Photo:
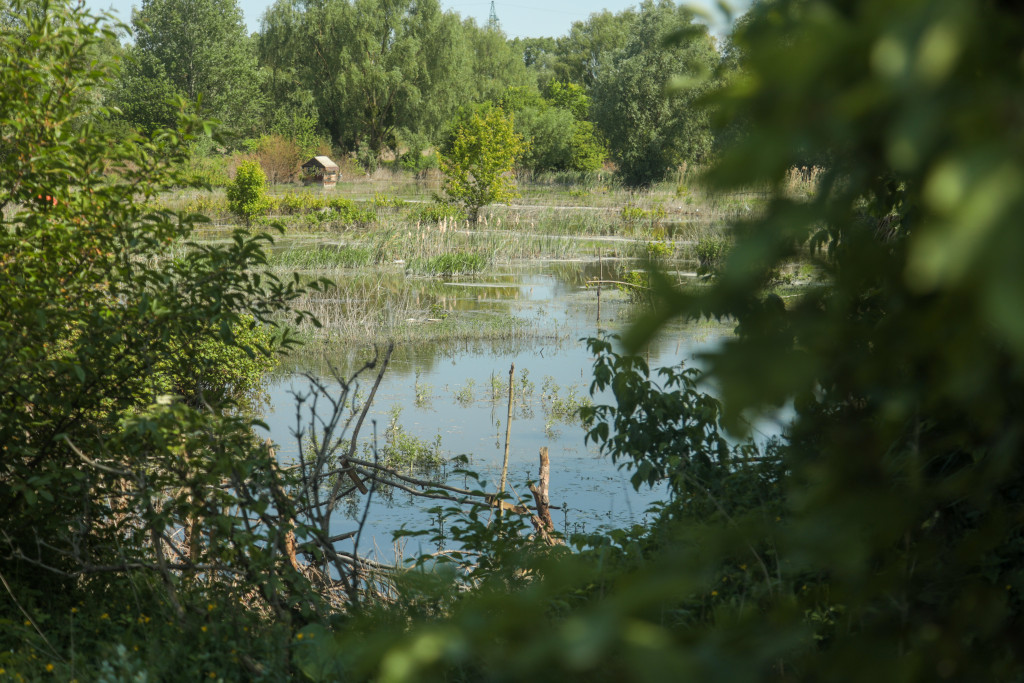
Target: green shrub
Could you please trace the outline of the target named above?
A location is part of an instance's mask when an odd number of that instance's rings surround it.
[[[266,193],[266,177],[260,165],[254,161],[244,161],[238,167],[234,181],[228,185],[226,193],[230,211],[242,219],[250,226],[255,218],[266,213],[270,209],[271,203]]]
[[[648,215],[645,210],[631,203],[627,203],[620,211],[620,218],[624,223],[633,224],[642,220]]]
[[[377,220],[377,215],[372,209],[361,209],[351,200],[344,198],[334,198],[327,201],[327,206],[333,213],[332,220],[348,225],[369,225]]]
[[[385,431],[385,443],[377,448],[376,457],[381,465],[392,468],[427,473],[435,472],[442,466],[444,461],[441,455],[441,437],[439,433],[431,443],[408,433],[400,423],[401,408],[397,406],[391,412],[389,424]],[[369,443],[364,448],[370,448]]]
[[[189,155],[187,159],[181,166],[181,178],[178,185],[185,187],[197,186],[215,188],[227,187],[231,181],[229,170],[229,157],[224,155],[211,137],[204,135],[188,144]]]
[[[218,218],[231,212],[225,198],[207,195],[203,195],[188,201],[184,208],[185,213],[196,214],[212,218]]]
[[[309,191],[307,190],[298,193],[289,193],[276,198],[277,206],[278,210],[283,214],[288,215],[295,215],[307,213],[314,210],[323,208],[327,205],[325,200]]]
[[[674,253],[675,248],[673,243],[668,241],[657,241],[655,242],[647,242],[645,248],[648,255],[651,259],[664,259],[671,258]]]
[[[650,275],[647,271],[639,270],[633,270],[624,273],[621,277],[621,284],[616,285],[617,289],[625,293],[632,303],[642,304],[651,302],[651,295],[652,285]]]
[[[4,212],[0,239],[0,566],[4,596],[0,605],[0,677],[16,680],[94,680],[147,673],[155,680],[244,677],[228,653],[257,644],[247,631],[269,615],[286,638],[272,649],[283,654],[295,603],[306,609],[318,601],[308,582],[276,561],[271,552],[280,539],[270,518],[290,514],[291,503],[279,494],[295,483],[254,432],[255,418],[243,409],[259,397],[261,374],[275,362],[267,323],[281,318],[300,326],[312,317],[288,307],[324,283],[279,279],[262,272],[270,236],[236,229],[228,239],[170,253],[169,246],[196,240],[194,213],[157,206],[153,199],[180,181],[190,142],[210,125],[185,115],[178,130],[155,132],[152,139],[110,137],[88,123],[110,83],[112,30],[78,4],[12,1],[0,10],[0,204],[21,204],[22,210]],[[262,171],[241,169],[234,195],[238,211],[250,217],[262,196]],[[244,654],[268,680],[281,680],[282,670],[252,650]],[[184,529],[189,529],[190,547],[179,553]],[[282,332],[281,347],[295,343]]]
[[[375,193],[371,204],[376,208],[400,208],[405,206],[406,202],[400,198],[382,194],[380,193]]]

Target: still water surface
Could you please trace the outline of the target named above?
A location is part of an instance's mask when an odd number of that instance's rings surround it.
[[[664,497],[663,488],[633,490],[628,473],[619,469],[592,444],[584,444],[584,430],[577,420],[564,421],[552,413],[553,400],[589,396],[593,358],[581,338],[622,330],[632,309],[619,292],[603,291],[601,319],[598,325],[596,292],[584,286],[591,267],[546,264],[527,269],[506,269],[471,281],[449,282],[446,307],[462,315],[512,314],[526,323],[531,334],[505,340],[413,344],[397,349],[368,417],[377,423],[364,425],[359,440],[372,443],[375,428],[379,443],[394,410],[400,410],[399,422],[406,432],[432,443],[440,434],[442,454],[448,460],[464,454],[471,468],[496,489],[503,458],[509,369],[514,362],[517,393],[510,438],[509,481],[515,493],[530,501],[526,482],[537,477],[539,448],[548,446],[551,459],[550,501],[563,509],[552,513],[558,529],[569,533],[627,526],[646,522],[648,506]],[[295,395],[310,393],[309,373],[334,389],[339,386],[323,369],[329,364],[345,370],[372,358],[372,350],[340,345],[315,363],[298,362],[272,379],[266,422],[283,460],[294,460],[297,453]],[[379,496],[372,501],[359,552],[389,563],[396,558],[391,532],[403,526],[414,529],[430,528],[435,520],[425,511],[438,503],[398,492],[389,500]],[[693,365],[698,354],[731,333],[731,325],[681,324],[667,330],[646,351],[651,368],[683,362]],[[355,516],[337,513],[335,535],[356,528]],[[434,550],[426,540],[410,540],[403,555]],[[610,395],[595,395],[594,403],[612,403]],[[449,475],[451,485],[464,485],[462,475]]]

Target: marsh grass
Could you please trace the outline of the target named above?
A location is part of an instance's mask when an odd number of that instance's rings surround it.
[[[429,278],[473,275],[498,265],[546,260],[559,269],[561,262],[602,263],[577,277],[582,285],[609,269],[641,279],[652,260],[668,271],[694,271],[699,267],[700,245],[728,237],[728,221],[764,210],[767,187],[726,194],[711,192],[700,184],[697,170],[683,167],[672,179],[640,191],[622,187],[608,174],[551,174],[521,179],[522,199],[512,206],[486,206],[477,225],[470,225],[447,205],[433,201],[441,188],[436,173],[416,175],[384,169],[367,176],[345,177],[333,192],[276,185],[270,189],[275,209],[254,229],[267,230],[272,223],[283,226],[284,240],[268,254],[268,270],[280,275],[301,271],[333,278],[338,287],[326,294],[305,297],[296,304],[321,320],[321,328],[309,326],[297,331],[313,343],[329,341],[363,342],[391,337],[401,342],[531,338],[539,326],[524,325],[499,307],[490,312],[462,310],[452,289]],[[161,207],[209,215],[212,221],[197,234],[197,239],[227,240],[234,225],[222,190],[202,191],[188,190],[160,196]],[[793,195],[812,197],[821,169],[795,169],[787,179]]]
[[[356,268],[371,265],[373,261],[373,255],[369,249],[360,246],[344,245],[312,245],[307,248],[289,248],[270,252],[268,259],[268,264],[271,268],[321,271],[348,268]]]
[[[410,261],[410,267],[413,272],[424,274],[448,277],[462,275],[471,275],[479,273],[485,270],[488,264],[488,259],[479,253],[453,252],[448,252],[432,258],[424,262],[416,257]]]
[[[725,194],[709,191],[700,184],[697,171],[683,169],[670,180],[642,190],[623,187],[608,173],[522,175],[518,184],[523,197],[511,206],[492,205],[485,208],[484,215],[490,224],[499,219],[516,227],[531,224],[535,226],[564,225],[575,232],[581,228],[593,234],[607,234],[610,225],[637,222],[635,218],[662,218],[671,223],[682,218],[712,220],[747,211],[764,202],[768,188],[755,188],[746,192]],[[408,223],[460,218],[450,205],[435,203],[434,198],[441,195],[439,175],[430,173],[422,177],[402,172],[382,169],[371,176],[346,177],[332,190],[304,188],[294,185],[276,185],[268,188],[273,207],[269,218],[285,218],[331,208],[340,213],[361,212],[356,216],[364,221],[374,211],[385,217],[402,217]],[[168,193],[161,197],[161,204],[169,208],[207,214],[216,222],[229,217],[222,189],[209,191],[185,190]],[[793,169],[787,181],[797,195],[812,196],[821,169]],[[581,214],[592,214],[593,220],[571,220],[566,214],[577,217]]]
[[[487,311],[465,310],[457,295],[437,281],[407,278],[401,272],[358,271],[337,281],[337,287],[325,295],[306,296],[296,301],[296,308],[312,313],[320,323],[319,327],[307,324],[294,331],[308,344],[368,343],[390,339],[400,343],[452,342],[456,341],[537,338],[550,335],[530,327],[525,321],[506,311]],[[437,317],[437,311],[446,311],[444,319]]]

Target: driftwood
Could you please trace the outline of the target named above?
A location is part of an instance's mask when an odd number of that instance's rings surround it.
[[[539,481],[535,484],[530,484],[529,488],[535,500],[537,513],[542,529],[549,533],[555,529],[550,513],[549,492],[550,468],[548,447],[541,447],[539,454],[540,461],[539,474]]]
[[[551,508],[549,498],[550,464],[548,447],[541,447],[539,454],[540,464],[538,482],[529,486],[535,501],[537,514],[533,516],[534,527],[539,535],[551,545],[563,545],[564,541],[553,536],[554,524],[550,512]]]

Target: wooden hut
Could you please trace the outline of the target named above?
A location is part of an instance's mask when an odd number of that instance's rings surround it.
[[[302,181],[304,185],[315,184],[321,185],[325,189],[333,188],[339,179],[340,173],[338,165],[326,156],[316,156],[311,159],[302,165]]]

